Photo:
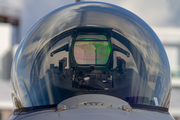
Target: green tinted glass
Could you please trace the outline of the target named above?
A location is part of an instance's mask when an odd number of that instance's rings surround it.
[[[111,48],[110,41],[76,41],[74,45],[74,55],[75,59],[78,64],[106,64],[108,60],[109,56],[111,52]]]

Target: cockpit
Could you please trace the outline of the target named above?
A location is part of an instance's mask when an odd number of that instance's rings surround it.
[[[63,59],[59,60],[59,66],[58,66],[60,74],[66,77],[69,70],[69,69],[66,69],[68,63],[71,70],[70,71],[72,75],[71,77],[72,81],[72,87],[77,88],[82,88],[91,90],[102,90],[106,89],[113,88],[113,83],[111,71],[113,70],[113,55],[115,51],[123,54],[127,56],[128,57],[130,57],[130,53],[122,48],[117,46],[111,42],[111,33],[110,35],[111,30],[101,29],[95,28],[97,29],[89,28],[81,28],[78,30],[74,30],[73,37],[69,44],[67,44],[57,49],[50,53],[51,58],[55,54],[64,51],[68,51],[69,53],[69,58],[65,57]],[[125,72],[125,68],[126,64],[125,60],[120,57],[117,57],[116,68],[115,66],[113,71],[118,70],[121,74]],[[51,64],[52,67],[55,64]],[[71,44],[71,46],[68,45]]]
[[[16,108],[39,106],[58,104],[64,100],[78,95],[91,94],[101,94],[116,97],[129,103],[163,107],[169,107],[170,78],[169,65],[165,51],[160,41],[151,28],[138,17],[132,13],[121,8],[107,4],[101,3],[81,3],[59,9],[51,13],[38,22],[30,31],[21,43],[18,49],[13,63],[12,74],[12,97]]]

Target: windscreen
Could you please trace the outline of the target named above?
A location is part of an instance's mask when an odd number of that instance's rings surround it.
[[[137,104],[137,106],[140,104],[163,107],[168,107],[169,103],[171,86],[170,81],[169,63],[164,49],[159,39],[149,26],[141,19],[132,13],[118,6],[102,3],[92,3],[84,2],[63,7],[56,10],[43,18],[30,30],[21,43],[14,58],[12,69],[12,98],[15,104],[16,108],[23,107],[29,107],[47,105],[58,104],[62,101],[77,95],[90,94],[102,94],[116,97],[130,103]]]
[[[52,47],[48,44],[49,50],[48,52],[37,56],[37,61],[33,63],[32,69],[30,72],[31,80],[26,85],[29,89],[27,94],[23,97],[27,100],[22,104],[26,104],[34,106],[53,104],[58,104],[59,102],[64,100],[75,95],[88,94],[104,94],[114,96],[124,100],[130,103],[143,104],[158,106],[162,104],[161,98],[165,96],[162,94],[158,94],[159,90],[160,90],[164,80],[164,75],[162,72],[163,70],[159,68],[152,69],[157,66],[147,66],[144,60],[144,58],[140,57],[142,53],[138,52],[138,49],[131,44],[131,47],[124,45],[127,44],[127,39],[121,36],[110,37],[112,38],[109,41],[105,40],[83,40],[71,40],[71,43],[68,42],[68,39],[72,39],[71,37],[67,37],[61,40],[56,42]],[[71,60],[75,59],[75,62],[71,61]],[[126,53],[130,54],[128,57]],[[68,45],[72,44],[72,47]],[[122,37],[120,40],[119,37]],[[42,52],[44,51],[42,48]],[[159,65],[162,63],[158,63]],[[149,67],[147,71],[147,67]],[[37,99],[31,98],[33,97]]]

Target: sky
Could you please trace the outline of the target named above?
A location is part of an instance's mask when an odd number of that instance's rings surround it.
[[[97,0],[101,2],[105,2],[117,5],[122,7],[134,13],[144,20],[147,24],[151,26],[166,27],[180,27],[180,9],[179,4],[180,6],[180,0]],[[2,5],[2,3],[7,4],[11,7],[16,7],[17,9],[21,9],[20,18],[20,30],[21,28],[20,34],[21,32],[20,38],[22,39],[33,25],[40,19],[47,14],[52,11],[56,9],[65,5],[70,4],[75,2],[75,0],[0,0],[0,4]],[[95,1],[93,0],[82,0],[85,1]]]

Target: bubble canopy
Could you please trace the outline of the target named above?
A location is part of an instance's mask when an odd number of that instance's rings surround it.
[[[139,105],[141,104],[168,108],[170,98],[170,71],[168,59],[164,49],[159,39],[149,26],[141,19],[132,13],[120,7],[110,4],[95,2],[85,2],[68,5],[60,8],[48,14],[35,24],[27,34],[21,43],[16,53],[12,67],[12,98],[16,108],[30,107],[57,104],[66,99],[75,96],[85,94],[101,94],[113,96],[122,99],[126,102]]]

